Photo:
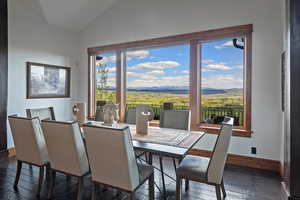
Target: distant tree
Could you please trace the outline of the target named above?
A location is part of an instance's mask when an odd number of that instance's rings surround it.
[[[99,98],[103,100],[112,101],[113,101],[113,97],[112,94],[109,94],[108,89],[108,83],[107,85],[109,69],[106,64],[102,64],[100,61],[98,66],[97,64],[97,66],[96,73],[99,75],[99,79],[97,81],[97,88],[99,92]]]

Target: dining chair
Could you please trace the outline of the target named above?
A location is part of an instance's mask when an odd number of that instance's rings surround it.
[[[53,107],[48,107],[44,108],[38,108],[30,109],[26,109],[27,117],[30,118],[38,117],[41,120],[56,120],[55,116],[54,109]]]
[[[137,163],[131,137],[130,130],[128,126],[119,129],[107,127],[99,127],[86,124],[83,128],[86,135],[86,144],[90,163],[93,186],[92,200],[96,200],[96,188],[98,184],[117,189],[128,193],[130,199],[134,199],[134,194],[136,190],[148,180],[149,182],[149,199],[154,200],[154,170],[152,165]]]
[[[190,180],[198,182],[204,183],[215,186],[217,199],[221,200],[221,189],[225,199],[226,193],[223,180],[223,176],[224,168],[226,161],[232,133],[233,118],[226,117],[221,128],[213,150],[212,155],[210,158],[188,155],[182,160],[179,166],[176,171],[176,200],[180,200],[182,195],[181,189],[182,187],[182,179]]]
[[[161,119],[160,122],[160,127],[177,129],[186,130],[190,130],[190,110],[164,110],[162,113]]]
[[[40,121],[37,117],[33,118],[24,118],[18,117],[15,115],[8,117],[9,122],[16,150],[17,168],[15,180],[14,184],[14,188],[16,189],[20,178],[23,162],[24,163],[39,167],[39,175],[38,188],[36,194],[39,197],[44,177],[44,169],[49,167],[49,161],[47,148],[45,140],[41,126]]]
[[[106,101],[97,101],[96,106],[96,107],[95,121],[104,121],[104,116],[103,107],[106,103]]]
[[[164,128],[168,128],[184,130],[190,130],[190,110],[163,110],[161,114],[160,123],[160,127]],[[163,157],[159,156],[159,161],[161,174],[164,190],[165,191],[164,177],[163,162]],[[176,162],[176,160],[174,157],[173,159],[173,163],[175,171],[177,166]],[[186,181],[186,187],[188,187],[188,181]]]
[[[136,108],[127,108],[125,115],[125,123],[130,124],[136,124]]]
[[[48,199],[52,199],[55,185],[56,172],[60,172],[68,175],[73,176],[78,178],[78,185],[77,200],[81,199],[81,195],[83,187],[83,179],[85,175],[89,174],[89,165],[84,143],[81,134],[78,122],[63,122],[57,121],[43,120],[42,125],[49,154],[49,158],[51,167],[50,172],[51,176],[50,183],[50,187],[48,195]]]

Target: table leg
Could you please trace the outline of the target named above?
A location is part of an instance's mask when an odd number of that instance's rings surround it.
[[[159,156],[159,161],[160,165],[161,175],[163,187],[163,191],[164,199],[166,199],[166,191],[165,182],[163,168],[162,158],[163,157]]]
[[[153,157],[152,153],[149,152],[148,155],[148,164],[151,165],[152,165],[153,161]]]

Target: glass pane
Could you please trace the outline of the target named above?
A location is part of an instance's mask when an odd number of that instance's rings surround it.
[[[201,116],[202,122],[212,124],[220,124],[223,120],[225,116],[231,116],[235,118],[235,126],[243,126],[244,107],[243,100],[243,87],[244,53],[242,48],[243,44],[242,38],[237,38],[237,43],[241,48],[238,48],[233,45],[233,39],[229,39],[225,40],[202,43],[202,49],[201,54],[202,61],[201,80]]]
[[[51,94],[58,95],[65,95],[66,93],[66,69],[62,69],[50,67],[36,66],[32,66],[31,71],[32,88],[31,91],[32,95],[43,95],[43,94],[47,95]]]
[[[116,102],[116,54],[112,53],[110,54],[105,54],[97,55],[96,58],[96,102],[99,101],[107,101]]]
[[[126,53],[127,65],[127,87],[126,98],[127,108],[134,107],[138,104],[148,104],[154,110],[154,119],[159,121],[162,107],[164,103],[172,103],[174,109],[188,109],[189,103],[189,45],[185,44],[183,45],[171,46],[152,49],[148,49],[129,51]]]

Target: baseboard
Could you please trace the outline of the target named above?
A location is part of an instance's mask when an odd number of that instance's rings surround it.
[[[279,161],[271,160],[267,159],[259,158],[244,156],[233,154],[228,154],[227,163],[236,165],[243,166],[260,169],[268,170],[273,171],[279,173],[281,173],[281,166]],[[211,151],[205,150],[195,149],[191,149],[193,150],[190,150],[189,154],[194,155],[196,155],[204,157],[210,157],[212,153]]]
[[[16,149],[15,148],[11,148],[3,151],[0,151],[0,158],[9,157],[15,156],[16,154]]]

